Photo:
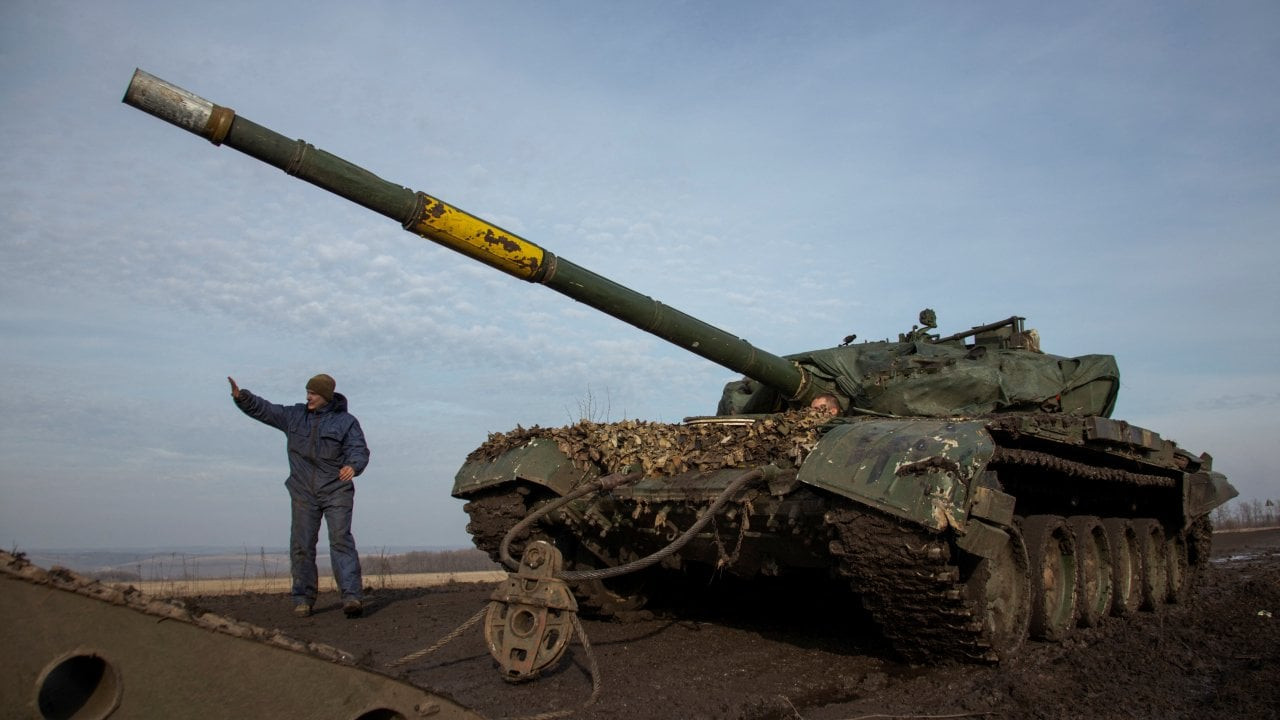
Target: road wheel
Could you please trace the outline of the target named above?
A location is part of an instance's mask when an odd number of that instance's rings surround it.
[[[1142,603],[1142,573],[1138,539],[1131,521],[1124,518],[1108,518],[1103,520],[1103,526],[1107,536],[1112,560],[1112,582],[1113,598],[1111,612],[1117,616],[1127,616],[1137,612]]]
[[[1113,597],[1113,578],[1112,557],[1107,535],[1100,519],[1092,516],[1076,516],[1069,519],[1069,524],[1074,535],[1078,562],[1078,595],[1079,625],[1087,627],[1095,627],[1110,613]]]
[[[1184,534],[1186,544],[1188,565],[1186,574],[1183,579],[1183,588],[1182,593],[1184,597],[1195,589],[1209,562],[1212,548],[1212,524],[1208,516],[1202,516],[1193,522]]]
[[[1134,521],[1134,528],[1137,536],[1142,573],[1141,593],[1143,610],[1157,611],[1165,602],[1169,594],[1168,569],[1170,563],[1168,546],[1161,523],[1153,519],[1140,519]]]
[[[991,557],[982,559],[966,583],[966,593],[976,616],[983,625],[983,634],[990,645],[990,652],[995,656],[989,659],[997,661],[1011,656],[1026,641],[1030,617],[1031,589],[1028,554],[1020,532],[1015,528],[1005,529],[1010,539]]]
[[[1030,631],[1033,637],[1054,641],[1064,639],[1076,623],[1077,577],[1076,552],[1072,533],[1062,516],[1036,515],[1025,518],[1022,524],[1024,539],[1027,546],[1032,593]]]

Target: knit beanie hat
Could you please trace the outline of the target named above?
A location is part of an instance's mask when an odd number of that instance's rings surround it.
[[[322,397],[328,402],[332,401],[336,386],[336,381],[328,374],[321,373],[311,378],[306,385],[306,390],[313,392]]]

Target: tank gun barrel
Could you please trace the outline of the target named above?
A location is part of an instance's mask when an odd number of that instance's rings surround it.
[[[228,146],[400,223],[405,229],[515,277],[543,285],[775,389],[791,399],[807,403],[817,392],[798,364],[758,349],[744,340],[562,258],[529,241],[429,195],[387,181],[358,166],[300,140],[292,140],[139,69],[136,70],[122,101],[221,146]]]

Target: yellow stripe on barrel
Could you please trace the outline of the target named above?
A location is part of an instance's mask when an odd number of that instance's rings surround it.
[[[428,195],[420,194],[422,200],[420,213],[408,229],[425,238],[446,246],[511,275],[529,280],[542,268],[545,252],[540,246],[488,223],[466,212]]]

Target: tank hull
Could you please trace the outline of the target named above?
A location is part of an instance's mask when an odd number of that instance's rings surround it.
[[[1053,414],[1008,414],[956,419],[868,417],[815,421],[811,412],[691,419],[680,425],[633,423],[525,430],[492,438],[457,473],[453,495],[466,500],[474,543],[496,558],[505,533],[532,510],[608,473],[645,465],[666,467],[631,484],[576,500],[541,520],[512,547],[535,537],[552,540],[578,568],[616,567],[663,550],[747,467],[767,467],[767,478],[744,491],[681,551],[664,559],[658,572],[577,590],[588,598],[583,607],[606,612],[638,608],[646,592],[661,588],[677,576],[708,578],[726,574],[747,578],[818,572],[845,578],[900,654],[912,660],[998,660],[1015,652],[1027,636],[1058,639],[1112,611],[1113,554],[1103,530],[1104,522],[1123,527],[1148,544],[1125,551],[1150,610],[1176,600],[1191,586],[1208,556],[1208,512],[1236,493],[1205,456],[1194,457],[1150,431],[1111,419]],[[728,456],[718,468],[707,448],[738,448],[754,444],[760,452],[744,463]],[[772,424],[773,434],[743,430],[763,423]],[[602,452],[605,447],[635,447],[631,454]],[[1103,539],[1097,548],[1087,544],[1094,534]]]

